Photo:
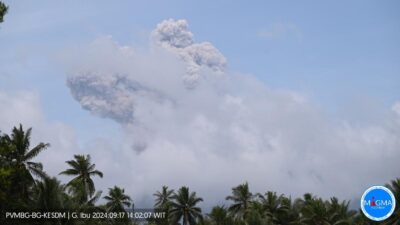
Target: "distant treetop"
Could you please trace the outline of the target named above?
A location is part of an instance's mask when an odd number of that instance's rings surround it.
[[[3,21],[3,18],[6,13],[7,13],[8,7],[9,6],[7,6],[2,2],[0,0],[0,23],[4,22]]]

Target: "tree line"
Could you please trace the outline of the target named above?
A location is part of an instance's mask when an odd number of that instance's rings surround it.
[[[400,224],[400,210],[398,204],[394,214],[387,220],[381,223],[374,222],[366,218],[360,211],[356,211],[349,208],[350,201],[340,201],[335,197],[325,200],[307,192],[302,198],[293,199],[289,196],[281,195],[271,191],[253,194],[250,190],[248,183],[244,183],[232,188],[231,194],[226,197],[227,205],[214,206],[209,213],[204,213],[198,204],[204,200],[184,185],[176,191],[164,185],[159,191],[154,193],[154,212],[165,212],[166,217],[139,222],[127,218],[72,220],[64,219],[42,220],[34,219],[17,221],[5,218],[5,212],[12,210],[44,212],[58,210],[66,210],[78,212],[125,212],[133,207],[133,201],[125,192],[123,188],[116,186],[109,188],[102,204],[97,203],[102,196],[102,192],[96,189],[93,177],[103,178],[103,173],[96,169],[96,165],[92,161],[90,155],[74,155],[72,159],[66,161],[66,169],[58,175],[71,177],[70,181],[64,185],[55,177],[48,176],[41,163],[34,160],[41,152],[50,147],[50,144],[41,142],[31,148],[31,138],[32,128],[24,130],[23,125],[13,128],[10,134],[0,133],[0,205],[1,215],[0,224],[45,224],[135,224],[142,223],[150,225],[288,225],[339,225]],[[386,185],[395,195],[398,202],[400,195],[400,179],[395,179]]]

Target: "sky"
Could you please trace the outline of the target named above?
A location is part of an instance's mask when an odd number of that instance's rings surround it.
[[[51,142],[51,147],[39,156],[46,170],[53,176],[66,168],[65,162],[75,154],[90,154],[99,169],[105,173],[105,178],[94,180],[103,192],[115,184],[124,187],[137,203],[145,208],[151,205],[152,194],[165,184],[175,189],[187,185],[205,199],[203,207],[225,203],[224,198],[233,186],[248,181],[254,192],[276,191],[297,197],[308,191],[324,197],[334,196],[356,200],[368,186],[385,183],[399,176],[400,169],[396,160],[400,154],[400,3],[396,1],[344,1],[326,2],[304,1],[300,2],[278,1],[219,1],[4,1],[10,8],[0,29],[0,130],[7,133],[16,124],[33,127],[33,142]],[[69,177],[59,177],[66,182]]]

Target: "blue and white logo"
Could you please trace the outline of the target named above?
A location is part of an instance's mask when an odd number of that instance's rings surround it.
[[[381,186],[373,186],[365,191],[361,199],[361,209],[365,216],[372,220],[377,221],[382,221],[390,217],[394,211],[396,203],[395,198],[392,192],[388,188]]]

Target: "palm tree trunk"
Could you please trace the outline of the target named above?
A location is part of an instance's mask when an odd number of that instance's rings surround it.
[[[183,219],[183,225],[187,225],[187,214],[188,213],[184,212]]]

